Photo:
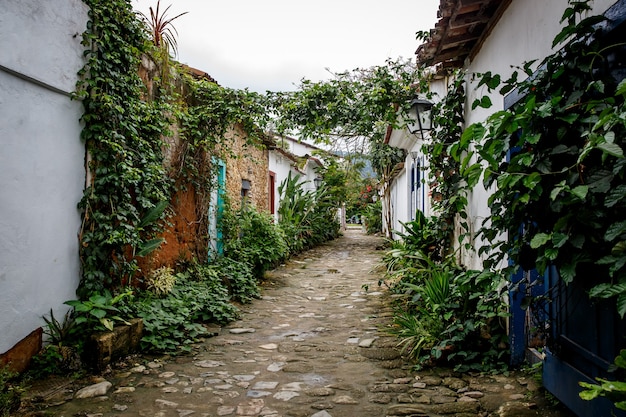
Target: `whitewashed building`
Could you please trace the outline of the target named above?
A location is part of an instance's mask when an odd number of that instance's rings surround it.
[[[0,335],[0,364],[12,361],[16,368],[20,369],[20,353],[11,349],[26,338],[25,342],[37,342],[42,319],[53,308],[57,317],[62,317],[67,308],[62,302],[74,298],[79,279],[78,237],[81,219],[76,203],[81,199],[85,180],[85,150],[80,138],[82,106],[80,102],[71,100],[70,93],[74,91],[78,72],[83,65],[83,47],[80,43],[86,26],[88,7],[80,0],[60,0],[52,2],[35,0],[2,0],[0,17]]]
[[[579,381],[594,382],[595,377],[607,377],[607,372],[614,358],[625,345],[624,331],[626,323],[606,305],[590,302],[587,288],[574,284],[565,285],[559,278],[555,268],[549,268],[545,271],[527,271],[521,268],[509,277],[514,284],[509,292],[510,311],[509,330],[511,349],[511,362],[518,364],[525,358],[543,361],[543,385],[562,402],[579,416],[624,415],[622,411],[615,410],[607,399],[584,401],[577,395],[580,391]],[[534,72],[544,59],[555,52],[551,42],[561,30],[560,20],[569,4],[567,0],[440,0],[439,21],[430,32],[430,38],[416,51],[418,63],[430,65],[435,73],[442,74],[453,68],[464,70],[466,95],[463,127],[486,120],[491,114],[509,108],[518,98],[512,92],[505,96],[496,90],[488,91],[487,86],[477,87],[479,80],[473,74],[489,72],[500,75],[502,80],[508,79],[517,68],[534,61],[529,67]],[[488,200],[494,190],[486,188],[480,183],[469,192],[467,209],[470,239],[475,249],[459,247],[459,262],[469,269],[482,269],[486,254],[480,255],[476,249],[483,243],[475,240],[475,234],[490,215]],[[589,3],[592,7],[591,15],[604,14],[608,20],[601,32],[615,44],[626,42],[626,0],[596,0]],[[529,310],[522,306],[523,297],[531,296],[531,291],[538,291],[550,299],[543,311],[535,311],[540,321],[531,323]],[[547,341],[539,350],[529,347],[529,334],[538,327],[544,329]],[[485,95],[489,96],[492,107],[471,109],[471,104]],[[445,90],[449,80],[441,77],[431,82],[431,88],[441,91]]]

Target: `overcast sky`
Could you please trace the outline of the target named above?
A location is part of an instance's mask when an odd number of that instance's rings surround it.
[[[161,0],[161,10],[171,4],[167,16],[173,17],[182,12],[189,12],[173,22],[178,34],[178,61],[206,72],[224,86],[239,89],[248,88],[256,92],[294,90],[302,78],[317,81],[330,78],[325,68],[338,72],[384,64],[386,58],[403,57],[413,59],[419,43],[415,38],[417,30],[428,30],[434,27],[439,0],[318,0],[312,1],[290,0]],[[156,7],[156,0],[131,0],[135,9],[149,16],[149,6]]]

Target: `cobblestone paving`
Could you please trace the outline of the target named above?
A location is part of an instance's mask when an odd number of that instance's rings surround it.
[[[536,382],[531,377],[521,375],[497,376],[457,375],[448,370],[414,371],[396,349],[397,340],[384,333],[391,316],[390,295],[376,285],[381,274],[374,270],[383,253],[375,247],[383,242],[380,238],[364,235],[358,230],[348,230],[342,238],[296,257],[270,273],[262,291],[262,298],[244,307],[241,320],[220,329],[217,335],[195,346],[193,355],[170,358],[135,357],[131,363],[118,367],[82,390],[59,389],[47,399],[48,408],[40,415],[101,417],[154,416],[158,417],[215,416],[320,417],[443,416],[569,416],[567,412],[554,410],[541,402]]]

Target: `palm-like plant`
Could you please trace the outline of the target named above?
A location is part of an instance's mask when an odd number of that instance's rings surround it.
[[[156,9],[149,8],[150,14],[149,18],[141,12],[141,14],[150,31],[154,45],[158,48],[167,51],[168,55],[172,50],[173,56],[177,56],[177,46],[176,37],[178,33],[172,22],[176,19],[188,13],[188,12],[181,13],[171,18],[167,18],[167,13],[171,6],[171,5],[168,6],[160,13],[160,0],[157,0]]]

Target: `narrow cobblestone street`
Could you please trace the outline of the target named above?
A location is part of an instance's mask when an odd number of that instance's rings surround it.
[[[348,230],[342,238],[300,255],[269,274],[262,291],[262,298],[242,307],[242,319],[216,331],[217,335],[195,346],[193,354],[179,357],[136,357],[92,382],[91,391],[76,391],[79,387],[69,386],[44,395],[49,406],[42,415],[104,417],[150,416],[169,417],[200,416],[337,417],[426,416],[565,416],[569,414],[552,410],[537,400],[538,384],[532,377],[521,375],[499,376],[455,375],[448,370],[415,372],[396,348],[397,340],[385,332],[391,317],[390,295],[376,285],[381,273],[374,270],[383,253],[375,248],[383,243],[382,238],[363,235],[360,230]]]

